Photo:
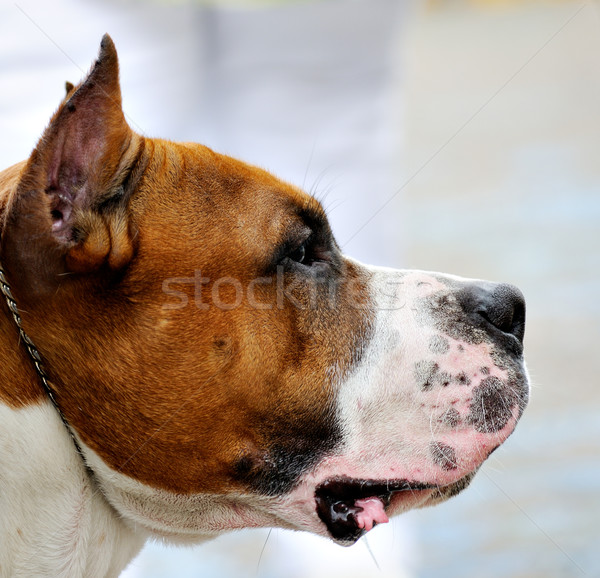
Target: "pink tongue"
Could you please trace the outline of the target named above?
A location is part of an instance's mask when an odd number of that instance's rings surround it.
[[[362,511],[356,513],[355,516],[358,527],[366,531],[370,531],[376,523],[386,523],[390,520],[385,513],[384,506],[380,498],[374,497],[370,497],[368,498],[356,500],[355,506],[362,508]]]

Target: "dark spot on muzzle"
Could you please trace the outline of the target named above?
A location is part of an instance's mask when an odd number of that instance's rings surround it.
[[[455,408],[450,408],[444,412],[440,418],[440,422],[449,427],[453,429],[457,427],[461,423],[461,419],[460,414]]]
[[[439,367],[437,363],[429,360],[423,360],[416,363],[414,367],[414,374],[417,384],[421,390],[426,391],[433,387],[436,373],[439,371]]]
[[[430,360],[422,360],[415,363],[414,370],[415,381],[422,391],[430,391],[435,385],[440,385],[444,387],[448,386],[452,380],[452,376],[446,372],[440,371],[438,364]]]
[[[435,335],[430,338],[429,345],[429,350],[433,353],[437,355],[445,354],[449,350],[450,346],[447,338],[440,335]]]
[[[504,382],[496,377],[492,376],[483,380],[480,385],[474,388],[469,415],[467,419],[467,423],[475,428],[478,432],[485,433],[491,433],[499,431],[503,429],[511,418],[513,414],[513,410],[518,401],[515,392]]]
[[[448,471],[455,470],[457,467],[456,454],[454,448],[443,443],[439,442],[431,442],[429,449],[435,464],[441,467],[443,470]]]

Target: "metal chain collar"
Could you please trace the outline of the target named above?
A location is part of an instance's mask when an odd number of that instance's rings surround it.
[[[44,368],[42,359],[34,343],[24,331],[17,304],[13,296],[1,264],[0,265],[0,291],[3,295],[19,331],[20,338],[24,343],[45,391],[48,397],[54,406],[71,437],[79,454],[83,457],[80,446],[75,437],[74,433],[64,415],[59,407],[49,382],[47,374]]]

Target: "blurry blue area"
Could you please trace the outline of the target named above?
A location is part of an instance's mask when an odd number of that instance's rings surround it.
[[[557,417],[549,427],[540,427],[525,417],[517,432],[490,460],[465,494],[433,510],[410,514],[417,520],[418,531],[432,544],[452,547],[454,553],[451,559],[432,548],[424,553],[426,567],[418,575],[426,578],[477,576],[500,578],[517,576],[550,577],[594,576],[598,566],[597,558],[591,554],[597,533],[598,506],[595,498],[600,478],[600,461],[591,459],[597,452],[597,441],[600,437],[600,426],[596,408],[580,407]],[[510,471],[503,463],[507,457],[520,454],[520,458],[513,461]],[[581,439],[588,440],[587,447],[582,447]],[[577,447],[581,448],[577,453],[569,451]]]
[[[546,284],[538,299],[530,303],[530,312],[535,315],[539,309],[551,310],[555,307],[568,303],[569,315],[600,315],[600,250],[599,243],[600,213],[600,182],[591,175],[582,175],[577,166],[576,151],[559,143],[539,143],[516,150],[500,188],[478,198],[473,196],[437,198],[419,204],[414,215],[419,222],[434,221],[437,225],[428,229],[428,241],[442,245],[450,238],[458,245],[464,243],[482,260],[493,254],[494,264],[500,270],[509,270],[515,279],[527,277],[540,286],[550,277],[557,282]],[[557,270],[557,261],[562,266]],[[522,235],[529,230],[532,234]],[[480,215],[476,220],[474,214]]]

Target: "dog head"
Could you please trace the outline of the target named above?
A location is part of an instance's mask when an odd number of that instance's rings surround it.
[[[31,156],[17,171],[6,212],[1,256],[21,309],[24,327],[42,354],[60,406],[102,491],[120,515],[157,535],[179,541],[192,541],[234,528],[271,525],[313,531],[348,545],[392,514],[442,501],[463,489],[488,455],[511,434],[526,404],[529,386],[523,362],[524,300],[516,288],[420,271],[397,271],[365,266],[341,254],[321,205],[312,197],[268,173],[195,144],[179,144],[143,137],[131,131],[122,112],[116,51],[110,38],[104,37],[98,59],[87,78],[67,95]]]

